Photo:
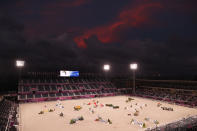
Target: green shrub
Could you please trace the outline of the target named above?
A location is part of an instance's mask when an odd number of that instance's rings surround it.
[[[159,121],[155,120],[154,121],[154,122],[156,125],[159,124]]]
[[[118,109],[120,107],[118,106],[113,106],[113,109]]]
[[[53,112],[52,108],[51,110],[50,108],[49,112]]]
[[[41,111],[37,114],[44,114],[44,111]]]
[[[106,104],[106,106],[113,107],[113,105],[111,104]]]
[[[81,118],[80,116],[78,120],[83,121],[81,120],[85,120],[84,119],[82,115]]]
[[[132,118],[130,123],[134,122],[134,118],[133,120]]]
[[[112,124],[112,122],[109,118],[108,120],[108,123],[111,124]]]
[[[146,128],[146,124],[144,122],[142,127],[145,128]]]
[[[76,123],[76,120],[75,119],[71,119],[70,122],[70,124],[72,124]]]
[[[135,100],[132,98],[128,98],[128,101]]]
[[[134,115],[134,116],[138,116],[139,114],[139,112],[135,112]]]

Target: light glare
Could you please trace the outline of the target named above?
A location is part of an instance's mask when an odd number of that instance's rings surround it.
[[[25,61],[19,60],[16,61],[16,66],[19,67],[23,67],[25,63]]]
[[[137,64],[135,63],[131,64],[130,65],[130,69],[135,70],[137,69]]]
[[[110,70],[110,65],[104,65],[103,69],[107,71]]]

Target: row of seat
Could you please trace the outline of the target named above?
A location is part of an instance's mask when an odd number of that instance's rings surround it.
[[[45,85],[29,86],[20,86],[18,87],[18,91],[19,93],[24,92],[38,91],[42,92],[47,91],[47,92],[54,91],[63,90],[61,91],[72,90],[77,90],[84,89],[88,90],[95,89],[106,88],[108,89],[112,88],[116,88],[115,87],[113,84],[109,83],[105,84],[79,84],[81,85],[77,84],[73,84],[61,85]]]
[[[192,105],[193,106],[197,106],[197,97],[196,95],[188,94],[181,93],[180,95],[179,90],[174,90],[172,93],[170,90],[166,90],[160,89],[154,90],[154,88],[145,88],[147,87],[140,88],[140,87],[136,89],[136,94],[144,96],[148,96],[153,98],[157,98],[163,100],[167,100],[180,102],[184,104]]]
[[[32,84],[47,83],[81,83],[96,82],[109,82],[105,79],[86,79],[70,78],[60,78],[56,79],[24,79],[19,81],[19,84]]]
[[[158,87],[167,88],[181,89],[192,90],[196,90],[197,88],[197,84],[189,84],[191,83],[185,84],[183,84],[179,83],[181,84],[171,83],[160,83],[150,82],[152,83],[146,82],[148,83],[143,82],[139,82],[139,85],[142,86]]]
[[[19,95],[19,100],[33,99],[36,98],[49,98],[64,97],[71,96],[71,97],[75,96],[79,96],[94,95],[100,95],[113,93],[117,93],[117,90],[115,89],[110,89],[108,90],[96,91],[78,92],[66,92],[50,93],[44,93],[28,94],[23,94]]]
[[[12,115],[12,109],[17,107],[15,105],[13,102],[12,102],[5,99],[1,100],[3,101],[0,101],[0,131],[5,131],[7,125],[9,125],[8,120],[10,115]]]

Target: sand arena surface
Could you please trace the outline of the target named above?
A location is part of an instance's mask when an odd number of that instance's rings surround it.
[[[104,131],[102,130],[109,131],[136,131],[145,130],[146,128],[142,128],[138,125],[130,124],[131,118],[146,123],[147,128],[155,127],[155,124],[151,121],[158,120],[160,124],[164,124],[172,122],[182,118],[190,116],[197,115],[197,109],[191,108],[170,104],[163,102],[154,101],[150,99],[146,99],[138,97],[131,97],[135,99],[130,102],[126,103],[128,96],[115,96],[113,97],[108,97],[88,99],[79,99],[60,101],[60,102],[65,108],[61,108],[55,105],[59,102],[57,101],[44,102],[36,103],[28,103],[19,105],[20,117],[20,131]],[[72,118],[78,118],[76,117],[81,116],[85,117],[83,121],[78,121],[74,124],[68,124]],[[173,111],[165,111],[158,107],[157,106],[158,102],[162,104],[162,106],[171,107],[175,110]],[[99,116],[106,120],[109,118],[112,122],[112,124],[109,124],[95,120]],[[120,107],[119,109],[114,109],[110,107],[105,107],[107,106],[102,107],[100,106],[101,102],[103,105],[107,104],[111,104],[116,105]],[[93,107],[93,104],[87,105],[89,102],[93,103],[92,100],[99,101],[98,107],[96,108]],[[82,109],[78,111],[74,111],[73,107],[78,105],[82,106]],[[139,116],[134,116],[135,109],[139,110]],[[146,117],[150,118],[152,120],[147,122],[143,119]],[[55,112],[48,112],[47,109],[55,109]],[[60,117],[59,114],[63,111],[64,117]],[[37,114],[43,109],[44,114]],[[90,111],[89,107],[94,110],[94,114]],[[128,116],[129,113],[132,116]],[[144,106],[147,104],[147,107]],[[142,106],[142,109],[139,107]],[[129,106],[132,105],[132,107]]]

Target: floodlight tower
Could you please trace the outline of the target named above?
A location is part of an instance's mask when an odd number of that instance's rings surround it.
[[[110,69],[110,65],[109,64],[105,64],[103,67],[103,69],[105,72],[105,76],[107,79],[107,73]]]
[[[18,73],[19,77],[19,81],[21,77],[21,73],[23,66],[24,68],[25,62],[24,60],[16,60],[16,66],[19,70],[19,75]]]
[[[132,63],[131,65],[130,63],[130,68],[133,72],[133,94],[135,94],[135,71],[136,71],[138,67],[137,63]]]

